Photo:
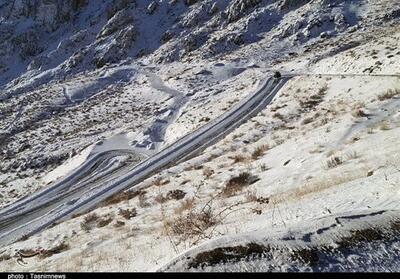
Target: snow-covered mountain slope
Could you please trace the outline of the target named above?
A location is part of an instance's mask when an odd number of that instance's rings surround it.
[[[250,93],[274,70],[296,75],[279,91],[272,105],[219,142],[192,159],[167,169],[139,184],[140,192],[119,195],[88,214],[61,223],[35,236],[0,249],[1,270],[114,270],[251,270],[255,271],[290,270],[397,270],[398,248],[399,161],[400,31],[399,26],[400,4],[393,0],[325,1],[222,0],[182,1],[78,0],[71,1],[43,0],[2,0],[0,7],[0,205],[4,206],[30,194],[72,171],[92,156],[106,150],[128,149],[138,155],[116,158],[121,164],[149,156],[223,113]],[[26,259],[15,250],[23,250],[22,255],[36,254]]]

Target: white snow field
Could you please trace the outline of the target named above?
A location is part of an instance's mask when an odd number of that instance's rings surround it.
[[[0,1],[0,271],[210,271],[227,272],[248,271],[321,272],[344,271],[399,271],[400,188],[400,2],[393,0],[305,0],[301,1],[247,0],[158,1],[130,0],[72,1],[44,0]],[[273,78],[274,71],[279,71],[283,77]]]

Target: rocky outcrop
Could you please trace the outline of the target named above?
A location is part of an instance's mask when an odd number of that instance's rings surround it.
[[[14,37],[12,40],[13,45],[19,48],[20,50],[20,55],[24,60],[28,57],[34,56],[38,54],[43,50],[39,43],[39,37],[35,29],[30,29]]]
[[[198,2],[200,2],[200,0],[184,0],[184,3],[189,6],[194,4]]]
[[[119,30],[129,24],[133,22],[133,19],[128,9],[123,9],[125,10],[118,11],[114,16],[109,19],[106,25],[102,28],[97,37],[98,38],[100,38],[108,36]]]
[[[95,56],[93,61],[97,68],[102,68],[105,64],[117,62],[126,57],[128,49],[132,46],[137,36],[137,31],[133,25],[129,25],[115,34],[114,39],[111,43],[103,45],[96,50]]]
[[[8,20],[16,20],[26,18],[33,18],[36,24],[44,26],[49,31],[53,31],[59,27],[63,23],[69,21],[78,10],[87,5],[87,0],[71,0],[67,1],[59,0],[14,0],[9,2],[7,8],[3,9],[3,16]]]
[[[152,1],[147,7],[147,11],[149,14],[153,14],[158,7],[158,3],[156,1]]]
[[[235,21],[242,17],[247,11],[253,8],[262,1],[260,0],[235,0],[233,1],[232,1],[227,10],[227,14],[228,22],[230,23]]]
[[[280,9],[283,10],[294,9],[302,6],[306,4],[312,0],[283,0],[280,6]]]

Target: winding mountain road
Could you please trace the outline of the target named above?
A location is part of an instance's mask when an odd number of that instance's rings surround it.
[[[121,165],[116,161],[116,157],[127,156],[133,156],[132,151],[126,150],[119,150],[103,152],[92,157],[72,173],[45,189],[18,201],[11,205],[0,210],[0,247],[13,243],[22,237],[32,235],[57,222],[68,219],[74,214],[78,214],[94,207],[111,196],[123,190],[134,186],[155,173],[169,166],[183,161],[193,156],[214,143],[266,107],[273,99],[282,86],[288,81],[290,77],[275,78],[271,77],[262,83],[258,90],[248,96],[228,111],[195,131],[187,135],[139,164],[135,165],[133,161]]]

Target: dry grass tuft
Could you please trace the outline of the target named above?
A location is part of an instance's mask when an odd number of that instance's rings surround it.
[[[145,191],[140,191],[139,196],[138,194],[139,206],[143,208],[148,207],[151,205],[148,201],[146,196],[147,192]]]
[[[121,192],[114,195],[104,201],[104,206],[108,206],[110,205],[119,203],[123,201],[129,200],[135,197],[140,194],[140,191],[137,191],[129,190],[127,191]]]
[[[263,145],[262,145],[258,147],[253,151],[252,155],[252,159],[255,160],[259,158],[269,149],[269,145],[265,144]]]
[[[259,180],[258,177],[254,176],[247,172],[243,172],[237,176],[230,179],[229,179],[224,188],[222,192],[222,196],[228,197],[233,196],[236,192],[241,191],[243,187],[247,186]]]
[[[352,114],[353,117],[358,118],[366,117],[370,116],[368,114],[363,111],[365,110],[360,109],[356,109]]]
[[[235,164],[238,163],[245,162],[249,159],[247,158],[243,155],[242,154],[238,154],[236,155],[235,155],[231,157],[228,158],[231,159],[232,159]]]
[[[400,89],[389,89],[388,91],[379,95],[378,96],[378,100],[381,101],[382,101],[393,98],[394,97],[400,95]]]
[[[332,156],[334,157],[329,158],[326,163],[327,168],[329,169],[334,168],[342,164],[343,164],[343,159],[341,157],[337,156]]]
[[[161,186],[166,185],[171,182],[169,181],[171,180],[160,178],[162,177],[160,177],[156,179],[154,183],[155,186]]]
[[[103,217],[98,220],[97,224],[97,228],[105,227],[106,226],[112,222],[112,220],[113,220],[111,216],[106,216],[108,217]]]
[[[119,210],[118,214],[127,220],[129,220],[134,217],[137,216],[137,210],[134,208],[130,209],[119,209]]]
[[[90,213],[85,216],[83,220],[80,224],[82,230],[86,231],[86,232],[92,229],[93,224],[98,220],[99,216],[95,213]]]
[[[194,237],[204,235],[205,231],[209,228],[217,224],[218,221],[213,212],[210,206],[206,206],[198,212],[193,210],[182,216],[177,217],[171,221],[166,221],[165,223],[166,229],[174,234],[180,236],[184,240]]]
[[[165,203],[166,201],[173,200],[180,200],[184,198],[186,194],[187,193],[183,191],[178,189],[174,189],[176,190],[170,190],[165,196],[162,194],[157,195],[155,199],[156,202],[161,203]]]
[[[203,169],[203,175],[207,178],[208,178],[214,174],[214,170],[208,167],[207,167]]]
[[[184,200],[180,203],[180,204],[174,211],[175,213],[180,215],[185,211],[192,210],[194,207],[195,203],[195,199],[193,198],[188,198]]]

